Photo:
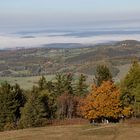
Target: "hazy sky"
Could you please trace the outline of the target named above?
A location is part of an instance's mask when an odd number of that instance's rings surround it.
[[[140,25],[140,0],[0,0],[0,29],[21,28],[30,28],[30,27],[34,28],[57,27],[57,28],[64,27],[76,27],[80,26],[89,27],[109,27],[113,26],[120,27],[122,26],[126,27],[133,26],[135,27]]]

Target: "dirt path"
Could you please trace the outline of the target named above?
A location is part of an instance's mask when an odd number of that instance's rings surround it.
[[[101,126],[95,127],[97,128],[92,128],[84,130],[84,131],[97,130],[106,128],[115,127],[119,125],[117,124],[106,124],[108,125]]]

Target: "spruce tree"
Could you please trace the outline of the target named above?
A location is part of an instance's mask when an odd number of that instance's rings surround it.
[[[66,74],[63,76],[65,77],[64,84],[64,92],[69,93],[67,94],[73,95],[74,94],[73,91],[73,82],[72,84],[73,80],[73,75],[70,73]]]
[[[46,83],[47,85],[46,78],[43,76],[42,76],[39,81],[38,84],[40,90],[42,90],[46,88]]]
[[[138,112],[135,110],[140,110],[138,109],[137,109],[139,105],[140,97],[140,91],[139,93],[140,85],[140,66],[138,62],[138,61],[135,60],[132,65],[128,73],[124,79],[121,84],[121,94],[122,92],[121,97],[122,104],[125,108],[125,106],[131,106],[133,108],[135,116],[136,116]]]
[[[54,83],[52,81],[48,81],[46,84],[46,87],[49,93],[53,93],[54,91]]]
[[[64,88],[65,84],[64,86],[65,77],[64,74],[60,73],[57,73],[55,78],[54,89],[54,94],[55,96],[59,96],[63,94],[64,92]]]
[[[112,75],[109,69],[106,65],[98,65],[96,69],[95,80],[96,85],[99,86],[101,85],[103,81],[112,81]]]
[[[45,108],[40,98],[40,95],[37,88],[35,87],[34,87],[30,94],[30,96],[29,96],[27,101],[24,107],[23,109],[22,107],[21,113],[21,117],[20,121],[19,126],[23,128],[34,127],[41,126],[46,122],[46,118],[47,116]]]
[[[76,94],[77,96],[81,96],[84,97],[88,92],[88,88],[87,90],[88,87],[86,83],[86,76],[85,76],[82,74],[81,74],[76,85]]]
[[[136,117],[140,117],[140,84],[133,90],[135,99],[134,100],[134,109],[135,115]]]
[[[46,112],[46,115],[47,119],[52,119],[56,117],[56,113],[55,115],[57,107],[56,104],[56,99],[54,95],[54,94],[51,93],[47,90],[43,90],[38,94],[40,94],[39,97],[41,102],[42,102]]]
[[[25,95],[24,97],[23,92],[20,88],[19,85],[15,84],[17,85],[12,86],[6,82],[7,83],[2,84],[0,88],[0,128],[3,129],[4,129],[4,128],[7,124],[11,124],[11,125],[13,124],[16,128],[17,122],[19,119],[21,114],[20,113],[20,108],[24,105],[25,101]]]

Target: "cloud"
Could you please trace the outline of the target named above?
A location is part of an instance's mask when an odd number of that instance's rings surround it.
[[[41,35],[34,38],[22,38],[18,36],[12,35],[0,35],[0,48],[7,48],[24,47],[26,48],[31,47],[39,47],[45,44],[60,43],[76,43],[89,44],[93,44],[105,42],[112,41],[119,41],[128,39],[129,40],[139,40],[140,42],[140,34],[131,34],[129,35],[101,35],[97,36],[83,37],[67,36],[53,36]]]

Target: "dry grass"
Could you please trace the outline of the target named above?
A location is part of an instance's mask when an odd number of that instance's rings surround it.
[[[13,131],[1,132],[0,135],[0,140],[139,140],[140,138],[140,124],[135,124],[131,125],[127,124],[110,124],[106,126],[96,126],[86,125],[78,125],[60,126],[52,126],[41,128],[26,129],[22,130]]]

